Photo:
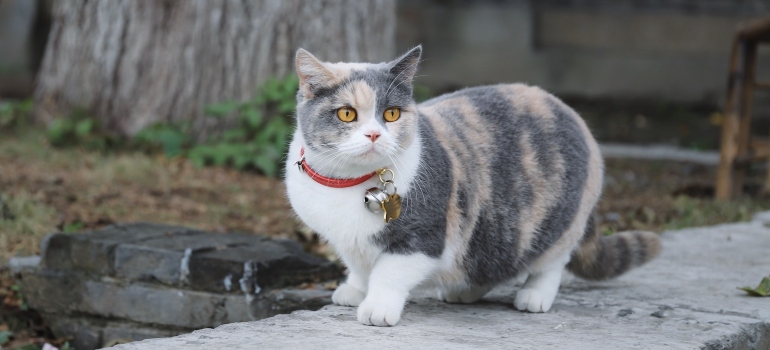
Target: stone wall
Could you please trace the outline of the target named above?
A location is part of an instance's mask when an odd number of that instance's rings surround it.
[[[560,96],[665,101],[716,106],[724,103],[732,38],[739,24],[750,18],[770,14],[770,4],[766,1],[637,1],[627,0],[611,1],[591,0],[587,1],[553,0],[541,1],[507,0],[493,1],[426,0],[399,2],[399,25],[397,35],[397,49],[403,51],[420,42],[424,47],[424,58],[417,82],[438,90],[501,82],[523,82],[541,86]],[[764,47],[760,51],[759,72],[761,79],[770,82],[770,50]],[[759,104],[770,105],[770,95],[759,93],[756,97]]]
[[[44,243],[39,265],[32,264],[18,270],[21,286],[30,307],[40,312],[57,336],[72,336],[77,350],[93,349],[113,343],[174,335],[233,322],[256,320],[301,309],[317,309],[330,302],[330,292],[322,287],[322,282],[340,277],[340,270],[336,264],[308,254],[294,241],[270,239],[256,235],[209,233],[182,227],[140,223],[136,224],[120,224],[84,234],[53,233]]]

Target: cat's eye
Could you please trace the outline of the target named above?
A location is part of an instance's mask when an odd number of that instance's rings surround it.
[[[401,112],[400,108],[395,107],[391,107],[391,108],[386,109],[383,114],[385,121],[389,122],[393,122],[399,119],[400,117]]]
[[[356,120],[357,118],[357,114],[356,110],[350,107],[342,107],[337,110],[337,115],[340,120],[344,122],[351,122]]]

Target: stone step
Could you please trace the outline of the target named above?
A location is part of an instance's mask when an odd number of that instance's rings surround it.
[[[337,265],[322,258],[305,253],[299,244],[290,240],[274,240],[255,235],[231,233],[224,234],[210,233],[183,227],[144,223],[112,225],[103,229],[81,234],[70,234],[60,233],[49,236],[43,244],[42,266],[50,270],[73,271],[87,273],[100,278],[106,276],[127,280],[158,282],[171,286],[184,286],[188,289],[215,292],[257,292],[263,288],[277,288],[336,278],[342,274]]]
[[[120,319],[141,323],[192,329],[216,326],[227,323],[256,320],[301,309],[317,309],[330,302],[331,291],[310,289],[280,289],[253,294],[234,294],[214,293],[180,289],[140,282],[128,283],[124,281],[107,278],[97,281],[84,279],[82,275],[47,269],[42,269],[37,271],[22,272],[21,279],[24,293],[31,308],[50,314],[79,314],[96,315],[107,318]]]
[[[325,259],[305,253],[297,242],[236,233],[220,234],[167,225],[138,223],[113,225],[100,230],[79,234],[54,233],[44,241],[41,258],[30,257],[13,259],[10,264],[30,308],[40,312],[57,337],[74,336],[73,345],[79,350],[95,349],[116,341],[134,340],[185,333],[199,328],[214,327],[229,323],[257,320],[297,310],[316,310],[330,303],[331,291],[324,289],[322,284],[342,277],[339,266]]]
[[[498,287],[480,302],[467,305],[446,304],[419,294],[406,307],[401,323],[390,328],[363,326],[357,322],[355,307],[327,306],[318,311],[300,311],[255,322],[235,323],[169,338],[152,339],[118,346],[120,350],[176,349],[248,349],[259,348],[282,349],[412,349],[703,349],[712,350],[741,349],[770,350],[770,298],[751,297],[735,287],[756,286],[770,271],[770,224],[762,215],[753,222],[667,232],[662,236],[663,252],[658,259],[617,279],[604,282],[587,282],[567,276],[551,311],[544,314],[525,313],[514,310],[511,304],[518,285],[514,283]]]

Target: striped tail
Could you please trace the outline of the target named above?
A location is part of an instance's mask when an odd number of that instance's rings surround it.
[[[595,226],[593,218],[591,218],[578,248],[572,253],[571,260],[567,267],[569,271],[582,278],[590,280],[603,280],[616,277],[635,267],[640,266],[656,257],[661,250],[659,236],[653,232],[641,231],[628,231],[616,233],[610,236],[603,236]]]

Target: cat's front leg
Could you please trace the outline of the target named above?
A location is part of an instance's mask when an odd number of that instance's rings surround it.
[[[366,281],[362,273],[348,265],[348,276],[345,283],[338,286],[332,296],[332,300],[335,304],[343,306],[359,306],[366,296]]]
[[[435,270],[438,265],[438,260],[421,253],[406,255],[385,253],[378,258],[369,277],[368,291],[366,297],[360,305],[357,314],[359,322],[367,325],[384,326],[394,326],[400,319],[405,303],[410,291],[430,276]]]

